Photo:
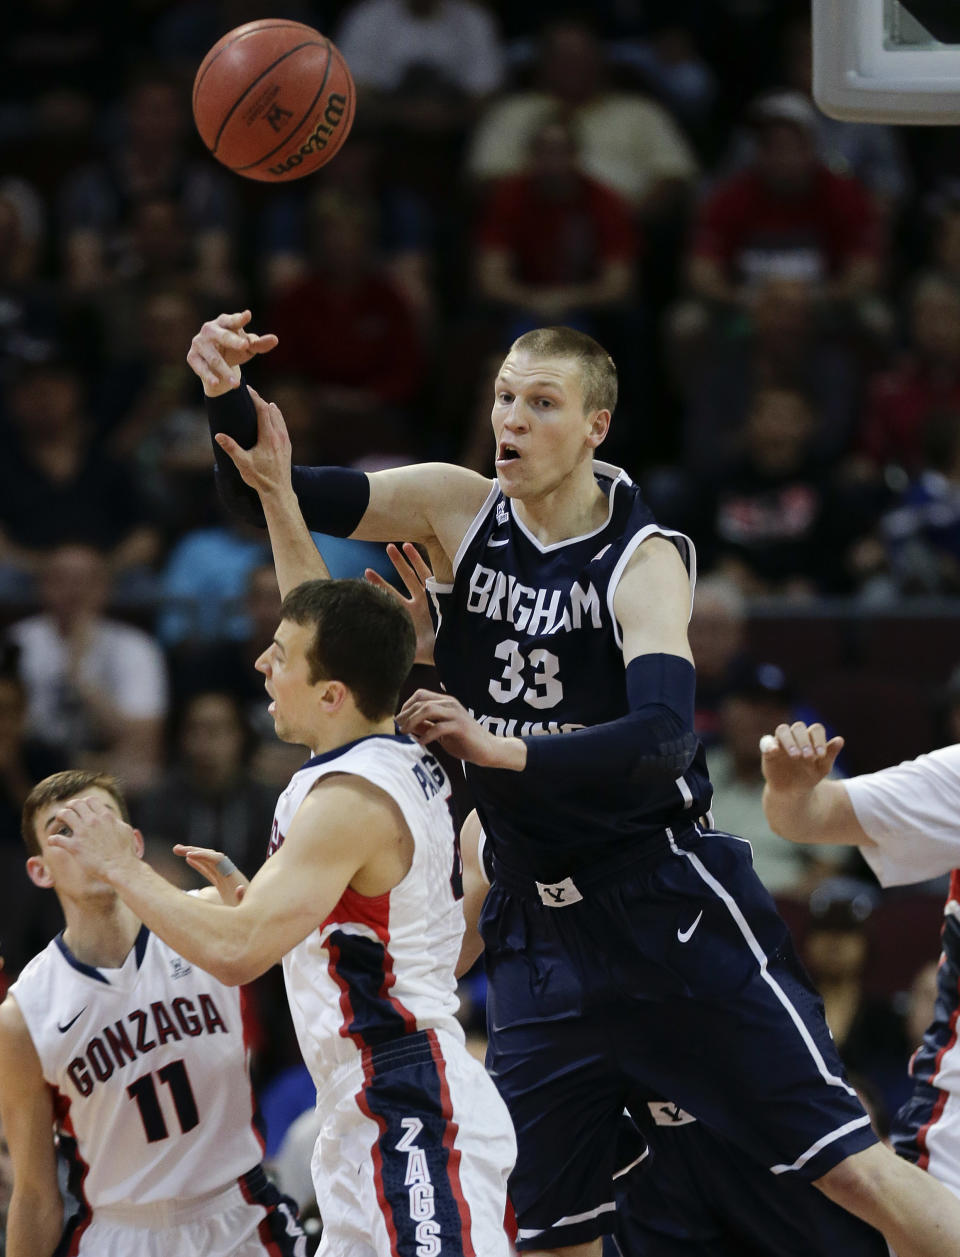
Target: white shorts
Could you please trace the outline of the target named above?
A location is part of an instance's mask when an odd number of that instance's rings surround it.
[[[507,1178],[515,1160],[516,1142],[507,1109],[484,1068],[452,1035],[429,1029],[378,1048],[364,1050],[363,1058],[332,1094],[320,1098],[320,1133],[312,1158],[312,1173],[324,1230],[317,1257],[438,1257],[440,1253],[482,1257],[508,1257],[513,1251],[504,1228]]]
[[[239,1182],[196,1198],[143,1205],[123,1205],[95,1210],[88,1224],[80,1223],[73,1237],[79,1237],[79,1247],[68,1246],[67,1251],[82,1257],[261,1257],[307,1257],[307,1243],[291,1203],[263,1178],[262,1171],[256,1171]],[[246,1180],[257,1179],[254,1191],[247,1189]]]

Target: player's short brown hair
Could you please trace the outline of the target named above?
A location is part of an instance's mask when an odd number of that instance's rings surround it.
[[[403,605],[391,594],[362,579],[310,580],[292,589],[283,600],[281,618],[300,625],[314,627],[314,637],[306,651],[311,685],[321,680],[338,680],[348,687],[361,714],[369,720],[381,720],[396,713],[400,691],[409,674],[414,660],[416,640],[413,622]]]
[[[618,391],[617,369],[610,354],[593,338],[585,333],[565,326],[554,326],[532,330],[523,334],[511,346],[510,352],[521,351],[540,357],[570,359],[576,362],[581,370],[584,411],[588,412],[606,409],[613,413],[617,403]]]
[[[118,781],[110,774],[92,770],[67,770],[50,775],[34,786],[23,805],[21,820],[21,834],[29,856],[41,856],[41,849],[35,826],[37,814],[51,804],[77,797],[94,788],[99,788],[108,793],[115,802],[124,821],[129,823],[130,819],[127,804]]]

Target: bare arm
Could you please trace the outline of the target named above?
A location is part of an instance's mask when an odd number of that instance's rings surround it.
[[[303,518],[291,481],[291,444],[282,414],[274,403],[267,403],[251,387],[250,391],[257,413],[258,437],[256,445],[250,450],[244,449],[227,434],[219,433],[215,439],[232,460],[244,482],[258,493],[266,519],[281,598],[306,579],[330,579],[329,570],[317,548]]]
[[[6,1257],[51,1257],[60,1239],[63,1227],[63,1204],[59,1189],[53,1133],[54,1116],[52,1094],[42,1075],[41,1065],[21,1012],[14,999],[8,997],[0,1007],[0,1119],[10,1150],[14,1176],[13,1189],[7,1217]]]
[[[848,793],[841,781],[829,779],[829,774],[844,743],[842,736],[827,740],[822,724],[807,725],[798,721],[791,725],[780,724],[773,735],[765,735],[761,742],[762,769],[765,780],[763,809],[771,829],[785,839],[802,844],[844,844],[862,846],[874,845],[859,823]]]
[[[460,842],[464,896],[463,905],[465,920],[465,931],[456,968],[456,976],[460,977],[468,971],[483,951],[483,943],[478,926],[479,918],[489,887],[480,857],[480,841],[483,831],[477,814],[473,809],[465,820],[460,833]]]
[[[450,564],[466,530],[491,488],[490,480],[464,468],[444,463],[429,463],[384,470],[369,474],[369,501],[360,523],[350,535],[356,539],[386,542],[401,537],[427,545],[435,572],[442,579],[450,579]],[[192,341],[186,361],[201,380],[206,397],[219,397],[242,385],[241,366],[277,346],[277,336],[249,333],[250,311],[222,315],[206,323]],[[303,499],[300,504],[309,527],[329,532],[316,522]]]
[[[339,776],[321,781],[301,804],[282,845],[254,876],[238,906],[230,907],[183,893],[135,856],[124,822],[96,799],[81,799],[58,813],[67,831],[50,836],[50,842],[70,851],[81,863],[114,886],[121,898],[149,927],[184,957],[227,984],[246,984],[267,970],[325,920],[355,876],[385,851],[397,847],[397,821],[393,805],[383,791],[356,777]]]
[[[639,545],[631,559],[615,593],[613,607],[623,638],[623,655],[625,664],[642,654],[661,653],[676,655],[692,663],[693,659],[687,638],[687,626],[690,614],[690,583],[683,561],[674,544],[664,537],[655,534]]]

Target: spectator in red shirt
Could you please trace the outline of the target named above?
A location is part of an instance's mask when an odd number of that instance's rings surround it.
[[[687,264],[687,279],[693,296],[709,307],[740,310],[748,305],[755,284],[772,276],[804,279],[814,286],[819,302],[835,313],[853,313],[869,327],[877,323],[877,294],[885,252],[883,232],[874,202],[862,185],[852,178],[833,173],[816,156],[813,107],[800,93],[777,92],[761,98],[750,111],[757,135],[756,157],[748,167],[721,183],[704,199],[695,223]]]
[[[522,174],[499,180],[493,188],[480,219],[476,267],[479,295],[508,312],[508,340],[537,325],[567,323],[594,332],[597,313],[616,313],[632,295],[637,244],[630,207],[618,193],[581,172],[574,135],[563,121],[552,118],[538,129],[531,142],[527,168]]]
[[[894,463],[913,477],[923,468],[925,435],[930,417],[942,411],[960,412],[960,288],[954,281],[929,272],[915,286],[909,308],[908,346],[901,359],[891,370],[876,375],[871,383],[859,441],[860,450],[874,471]]]
[[[311,386],[323,462],[333,463],[408,461],[419,452],[406,419],[422,383],[425,356],[417,319],[384,268],[374,246],[372,218],[364,206],[330,197],[317,205],[312,244],[313,265],[310,273],[278,295],[265,323],[280,339],[268,365],[271,371],[298,375]]]
[[[698,489],[703,517],[695,532],[705,566],[725,575],[748,597],[773,596],[802,601],[818,595],[855,593],[864,575],[863,545],[875,523],[873,498],[845,481],[833,467],[823,465],[811,452],[816,420],[808,401],[799,391],[782,386],[758,389],[747,419],[742,459],[725,477],[702,480]]]

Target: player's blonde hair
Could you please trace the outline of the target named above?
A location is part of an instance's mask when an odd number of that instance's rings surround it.
[[[34,786],[23,805],[21,820],[21,835],[29,856],[37,856],[42,854],[38,836],[36,832],[36,818],[39,812],[51,804],[77,797],[94,788],[99,788],[109,794],[116,804],[123,820],[128,823],[130,819],[127,804],[118,781],[111,775],[100,771],[75,769],[58,772],[47,777]]]
[[[614,411],[618,395],[617,369],[610,354],[593,338],[585,333],[565,326],[554,326],[530,330],[515,340],[509,352],[522,351],[542,358],[557,358],[574,360],[580,369],[585,413],[601,410]]]

